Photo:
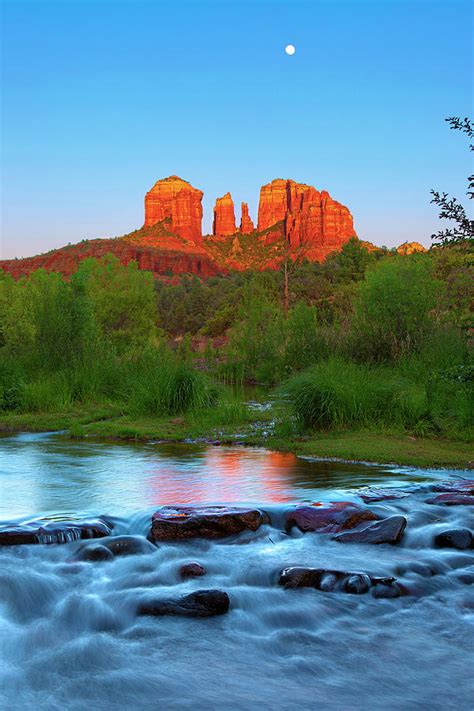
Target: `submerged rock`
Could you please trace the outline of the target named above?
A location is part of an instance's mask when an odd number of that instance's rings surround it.
[[[468,493],[456,492],[452,492],[450,493],[443,493],[433,498],[428,500],[427,503],[432,504],[457,505],[474,505],[474,496]]]
[[[279,579],[279,584],[289,589],[311,587],[324,592],[340,591],[352,594],[364,594],[373,586],[392,586],[397,581],[392,577],[379,577],[371,576],[365,573],[355,572],[349,572],[316,568],[289,567],[281,571]]]
[[[306,532],[334,533],[345,530],[354,528],[365,521],[370,521],[379,520],[379,517],[367,508],[351,502],[333,502],[326,504],[316,504],[300,506],[286,514],[286,525],[287,529],[297,526],[301,531]]]
[[[407,497],[410,493],[403,491],[398,491],[395,489],[375,489],[368,489],[363,492],[359,494],[361,499],[366,503],[376,503],[382,501],[399,499]]]
[[[141,603],[137,611],[138,615],[151,615],[155,616],[174,615],[194,617],[206,617],[224,614],[229,610],[230,601],[227,593],[219,590],[201,590],[176,599],[155,599]]]
[[[432,491],[440,492],[463,493],[467,495],[474,495],[474,479],[457,479],[455,480],[438,482],[431,487]]]
[[[454,548],[462,550],[472,547],[474,544],[474,537],[472,533],[469,529],[450,529],[437,534],[434,539],[434,542],[437,547],[444,548]]]
[[[104,545],[92,545],[84,547],[80,550],[74,560],[82,561],[93,562],[99,562],[103,561],[112,560],[114,557],[113,553]]]
[[[375,585],[372,589],[372,597],[380,599],[390,599],[397,598],[406,593],[400,586],[396,581],[392,583],[387,585],[383,584],[379,584]]]
[[[206,574],[206,570],[200,563],[196,562],[190,562],[181,566],[179,570],[180,576],[185,579],[202,576]]]
[[[255,531],[264,523],[269,522],[268,515],[260,510],[220,506],[204,506],[200,507],[184,506],[166,506],[153,514],[152,519],[152,524],[149,536],[151,540],[185,540],[199,537],[212,539],[221,538],[240,533],[245,530]]]
[[[101,519],[89,521],[35,521],[17,525],[0,527],[0,545],[39,544],[66,543],[82,539],[89,539],[107,537],[112,531],[112,526]]]
[[[143,554],[148,554],[156,552],[156,546],[151,543],[144,536],[138,536],[125,535],[121,536],[117,536],[109,539],[102,544],[109,549],[114,556],[136,555]]]
[[[344,532],[334,536],[334,540],[344,543],[352,543],[383,544],[385,543],[394,545],[400,542],[407,524],[407,520],[404,516],[396,515],[372,524],[360,530]]]

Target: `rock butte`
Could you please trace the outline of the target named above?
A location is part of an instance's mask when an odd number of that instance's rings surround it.
[[[234,270],[279,268],[288,244],[291,255],[304,257],[313,261],[322,261],[329,253],[340,250],[349,239],[356,236],[352,216],[348,208],[332,199],[326,191],[318,191],[314,187],[285,179],[274,180],[261,188],[257,230],[250,216],[247,202],[242,202],[240,228],[236,225],[234,203],[229,192],[216,200],[214,211],[213,235],[202,237],[202,204],[203,192],[178,176],[171,176],[157,181],[145,196],[145,216],[143,228],[117,238],[87,240],[33,257],[0,261],[0,268],[18,278],[40,268],[61,273],[68,276],[77,270],[79,262],[88,257],[99,258],[112,253],[125,265],[133,260],[137,262],[140,269],[151,271],[157,277],[192,273],[204,278]],[[419,250],[420,245],[409,251],[415,243],[403,244],[404,254]],[[253,247],[249,249],[246,242],[238,238],[245,234]],[[255,248],[260,256],[256,263]]]
[[[231,196],[228,191],[223,197],[217,198],[214,209],[213,235],[218,236],[227,236],[235,234],[237,230],[235,219],[234,204]]]

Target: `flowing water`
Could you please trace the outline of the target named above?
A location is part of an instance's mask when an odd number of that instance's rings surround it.
[[[323,462],[257,449],[150,443],[146,445],[76,442],[51,434],[25,434],[0,438],[0,519],[3,524],[41,518],[55,520],[103,516],[114,525],[114,534],[148,535],[152,511],[167,504],[250,503],[268,511],[272,522],[253,533],[213,542],[201,539],[160,544],[152,553],[119,557],[103,562],[74,562],[82,540],[63,544],[0,546],[0,615],[2,708],[71,709],[269,709],[368,710],[471,709],[473,704],[474,552],[435,548],[432,540],[436,532],[452,527],[473,527],[473,506],[429,505],[431,481],[469,477],[469,473]],[[401,513],[409,519],[403,542],[398,545],[339,544],[326,534],[284,532],[284,513],[299,502],[352,501],[362,503],[358,491],[365,486],[410,491],[409,496],[369,505],[381,517]],[[287,590],[278,586],[279,571],[290,564],[397,576],[411,594],[395,599],[376,599],[369,594],[326,593],[312,589]],[[228,615],[206,619],[136,617],[137,602],[147,593],[171,598],[206,587],[226,590],[232,603]],[[177,573],[181,564],[198,560],[208,571],[204,577],[183,582]]]

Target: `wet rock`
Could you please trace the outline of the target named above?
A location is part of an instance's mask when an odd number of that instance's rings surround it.
[[[122,536],[116,536],[105,541],[103,545],[115,556],[137,555],[142,554],[148,554],[156,552],[156,546],[151,543],[145,537],[137,536],[124,535]]]
[[[91,545],[83,548],[79,551],[75,559],[81,561],[97,562],[111,560],[115,557],[113,554],[106,546],[102,545]]]
[[[434,539],[434,542],[437,547],[444,548],[454,548],[462,550],[472,547],[474,543],[474,538],[472,532],[468,529],[450,529],[437,534]]]
[[[372,589],[372,597],[380,599],[391,599],[400,597],[403,593],[403,590],[397,582],[394,582],[387,585],[381,584],[375,585]]]
[[[320,568],[289,567],[281,571],[279,579],[279,584],[289,589],[311,587],[324,592],[340,591],[352,594],[361,594],[366,593],[373,585],[381,585],[390,586],[395,582],[395,578],[391,577],[380,577],[370,576],[364,573],[339,571]]]
[[[206,617],[224,614],[228,612],[230,603],[227,593],[219,590],[201,590],[176,599],[156,599],[141,603],[136,614],[143,615],[151,615],[155,616],[174,615],[194,617]]]
[[[343,585],[343,591],[348,593],[355,594],[364,594],[370,589],[371,585],[371,581],[369,576],[365,574],[352,574],[344,580]]]
[[[179,570],[180,576],[185,579],[202,576],[206,574],[206,570],[200,563],[196,562],[193,562],[182,565]]]
[[[325,573],[320,577],[319,584],[319,590],[326,592],[330,592],[334,590],[337,584],[338,579],[336,574],[332,573]]]
[[[453,492],[451,493],[443,493],[427,501],[428,504],[460,505],[474,505],[474,495]]]
[[[370,521],[379,520],[378,516],[368,509],[352,502],[332,502],[328,504],[316,504],[300,506],[286,514],[286,528],[291,529],[294,525],[304,532],[335,533],[356,527],[365,521]]]
[[[399,499],[407,497],[409,494],[408,492],[404,492],[398,491],[394,489],[377,489],[369,489],[359,494],[361,499],[366,503],[376,503],[382,501]]]
[[[400,542],[407,524],[407,520],[404,516],[396,515],[372,524],[360,530],[344,532],[334,536],[334,540],[344,543],[356,543],[379,544],[385,543],[394,545]]]
[[[455,480],[451,480],[435,483],[431,488],[432,491],[441,492],[462,493],[468,495],[474,495],[474,479],[457,479]]]
[[[186,506],[166,506],[153,514],[151,530],[149,536],[151,540],[158,541],[186,540],[199,537],[213,539],[226,537],[240,533],[245,530],[255,531],[264,523],[269,522],[268,515],[258,510],[221,506],[196,507]]]
[[[112,531],[111,525],[99,519],[91,521],[34,521],[23,524],[0,526],[0,545],[39,544],[66,543],[82,539],[90,539],[108,536]]]

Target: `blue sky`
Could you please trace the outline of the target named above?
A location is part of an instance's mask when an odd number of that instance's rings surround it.
[[[157,179],[176,173],[204,191],[204,231],[210,231],[213,200],[230,189],[236,204],[245,199],[255,220],[260,186],[275,177],[288,177],[325,189],[351,209],[359,236],[379,244],[396,245],[408,239],[430,244],[430,235],[438,226],[435,207],[429,204],[431,186],[464,197],[469,158],[465,137],[448,129],[444,117],[471,115],[471,4],[462,0],[219,0],[168,0],[65,0],[61,2],[3,0],[2,187],[2,256],[26,256],[87,238],[121,235],[143,224],[143,195]],[[283,52],[288,42],[297,46],[293,58]]]

